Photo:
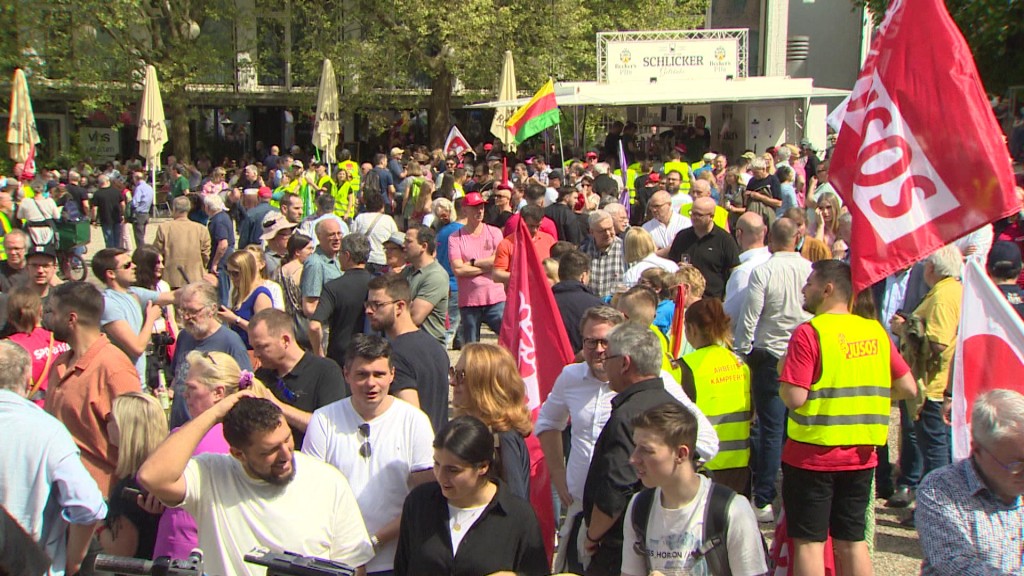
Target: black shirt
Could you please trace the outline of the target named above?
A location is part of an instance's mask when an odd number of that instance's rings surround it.
[[[545,210],[545,215],[554,222],[558,235],[557,240],[570,242],[578,246],[582,243],[584,236],[583,231],[579,224],[579,219],[573,209],[566,205],[560,202],[548,206]]]
[[[553,294],[561,316],[574,353],[579,353],[582,349],[582,335],[580,327],[580,323],[586,310],[594,306],[598,306],[604,303],[589,288],[578,281],[565,279],[552,287]]]
[[[1024,320],[1024,293],[1019,286],[1012,284],[998,284],[997,286],[1020,317]]]
[[[437,340],[424,330],[419,329],[398,336],[391,342],[393,353],[392,359],[395,367],[395,376],[390,388],[391,395],[401,390],[412,389],[417,390],[421,410],[427,414],[435,432],[448,421],[448,393],[449,383],[448,374],[450,363],[446,350]]]
[[[17,270],[11,267],[8,261],[6,260],[0,262],[0,292],[9,293],[14,285],[27,282],[29,279],[27,265]]]
[[[456,554],[452,553],[448,503],[436,481],[415,487],[406,498],[404,503],[394,564],[395,576],[477,576],[502,571],[509,571],[528,576],[549,574],[550,570],[537,518],[529,503],[512,495],[506,486],[499,482],[497,492],[480,517],[466,532]]]
[[[730,234],[718,226],[714,226],[709,234],[699,238],[692,227],[679,232],[672,243],[669,254],[669,259],[677,263],[684,254],[689,256],[691,262],[703,275],[706,281],[705,297],[723,298],[726,285],[734,267],[739,265],[739,251],[737,243]]]
[[[583,512],[588,524],[595,506],[608,516],[620,516],[615,524],[602,539],[599,551],[614,564],[616,574],[621,560],[623,516],[631,497],[643,487],[628,460],[635,446],[632,436],[633,430],[632,421],[634,417],[654,407],[667,403],[680,403],[665,390],[661,377],[655,377],[632,385],[612,399],[612,411],[606,424],[596,442],[584,489],[583,500]]]
[[[756,191],[770,196],[775,199],[781,199],[781,184],[777,177],[773,174],[769,174],[766,178],[760,179],[752,178],[747,184],[746,189],[752,191]]]
[[[122,198],[121,191],[111,187],[97,189],[93,197],[93,201],[101,226],[109,227],[122,222],[123,218],[121,206]]]
[[[365,326],[365,310],[364,305],[368,292],[368,284],[373,276],[363,268],[349,269],[340,277],[325,283],[315,312],[310,319],[320,322],[324,327],[329,327],[330,335],[326,355],[340,366],[344,366],[344,359],[349,343],[354,335],[362,332]]]
[[[67,195],[77,203],[82,214],[87,214],[85,204],[88,200],[88,191],[84,188],[75,184],[68,184],[66,188],[67,192]]]
[[[254,375],[281,401],[305,412],[311,413],[317,409],[341,399],[349,394],[340,367],[329,359],[317,357],[306,352],[292,370],[282,378],[278,377],[276,371],[266,368],[259,368]],[[304,433],[292,427],[295,447],[301,447]]]

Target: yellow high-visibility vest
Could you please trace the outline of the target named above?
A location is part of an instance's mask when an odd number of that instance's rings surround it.
[[[359,166],[354,160],[349,160],[338,163],[339,168],[345,169],[348,173],[351,181],[353,181],[356,189],[358,189],[360,181],[360,173]]]
[[[650,328],[658,337],[662,350],[662,369],[672,375],[678,385],[681,381],[681,370],[672,357],[670,344],[668,339],[661,331],[661,330],[652,324]]]
[[[817,333],[821,348],[822,373],[820,378],[812,384],[805,405],[789,412],[788,435],[792,440],[820,446],[880,446],[886,443],[889,422],[891,387],[890,364],[890,341],[883,327],[876,321],[849,314],[822,314],[809,321]]]
[[[673,171],[677,171],[681,176],[681,185],[680,190],[687,194],[691,187],[691,182],[689,165],[683,161],[669,161],[664,164],[664,173],[666,176]]]
[[[719,453],[706,465],[709,470],[720,470],[747,467],[750,459],[750,436],[752,412],[750,371],[748,366],[728,349],[719,345],[708,345],[680,358],[692,371],[697,395],[696,404],[712,424],[719,438]]]

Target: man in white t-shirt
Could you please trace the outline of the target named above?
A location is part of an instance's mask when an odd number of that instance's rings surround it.
[[[692,223],[689,218],[680,214],[678,209],[675,209],[670,195],[664,191],[660,191],[653,194],[648,203],[648,211],[652,218],[643,224],[643,229],[650,233],[654,241],[657,256],[667,257],[676,235],[683,230],[692,227]]]
[[[292,433],[279,407],[268,400],[252,397],[252,392],[244,391],[225,398],[172,434],[145,462],[137,475],[141,485],[166,505],[185,509],[195,518],[207,572],[221,576],[263,576],[265,569],[244,562],[244,555],[258,546],[280,553],[286,551],[338,561],[352,567],[364,566],[373,556],[373,550],[354,495],[345,477],[336,468],[302,453],[295,453]],[[191,457],[200,441],[217,423],[223,423],[224,437],[230,447],[230,455],[207,453]]]
[[[366,566],[367,574],[390,573],[393,567],[403,503],[411,488],[433,479],[433,432],[426,413],[388,393],[395,374],[391,358],[392,349],[386,340],[376,335],[357,334],[353,337],[346,354],[344,373],[353,396],[316,410],[307,429],[302,448],[303,452],[337,467],[349,481],[363,515],[376,555]]]
[[[759,576],[769,573],[759,527],[750,503],[727,488],[714,485],[712,480],[696,472],[693,456],[697,438],[698,420],[684,407],[673,404],[664,404],[652,408],[633,418],[635,447],[630,460],[644,486],[655,491],[644,490],[633,497],[624,514],[621,574],[625,576],[641,576],[652,573],[705,575],[729,573],[735,576]],[[637,506],[649,513],[633,513]],[[638,535],[637,526],[644,533]]]

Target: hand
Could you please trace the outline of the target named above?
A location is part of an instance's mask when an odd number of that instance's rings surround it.
[[[143,510],[151,514],[158,515],[162,514],[166,508],[153,494],[149,493],[144,495],[140,493],[137,497],[137,505]]]
[[[217,312],[217,316],[225,323],[230,325],[234,325],[238,317],[235,313],[226,307],[221,305]]]
[[[564,507],[569,507],[574,503],[574,499],[568,491],[567,487],[564,484],[560,486],[556,485],[556,490],[561,501]]]
[[[890,320],[890,329],[892,333],[898,336],[902,336],[905,326],[906,322],[905,318],[897,314],[892,316]]]
[[[162,309],[151,301],[147,303],[145,314],[146,318],[146,324],[151,325],[158,319],[162,317]]]
[[[942,418],[944,423],[948,426],[952,426],[951,414],[952,412],[952,398],[947,397],[943,399],[942,414]]]
[[[219,282],[218,275],[208,272],[203,274],[203,280],[217,288]]]
[[[216,422],[220,423],[227,414],[242,397],[258,397],[251,389],[247,389],[231,394],[215,404],[211,409],[216,417]]]
[[[962,253],[964,257],[967,257],[972,255],[976,253],[978,250],[977,246],[972,244],[967,247]]]

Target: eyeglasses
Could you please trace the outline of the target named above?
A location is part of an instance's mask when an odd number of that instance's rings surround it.
[[[370,436],[370,425],[367,423],[363,423],[358,426],[358,433],[365,439],[358,451],[360,456],[367,459],[372,455],[371,445],[369,440]]]
[[[449,379],[457,384],[461,384],[465,377],[465,369],[459,370],[453,367],[449,367]]]
[[[290,403],[294,403],[297,399],[297,394],[293,391],[284,383],[282,379],[278,378],[275,386],[277,391],[283,396],[284,400]]]
[[[609,341],[606,339],[588,338],[584,338],[583,343],[584,347],[588,349],[595,349],[600,346],[607,349],[609,345]]]
[[[1024,461],[1020,460],[1006,464],[999,460],[992,451],[979,444],[976,445],[980,450],[988,453],[994,461],[1008,473],[1014,476],[1019,476],[1024,474]]]
[[[188,317],[194,318],[197,317],[207,310],[207,308],[203,307],[195,309],[182,308],[178,308],[183,318]]]
[[[381,307],[386,305],[394,304],[400,301],[398,300],[394,300],[392,301],[382,301],[384,302],[368,301],[364,302],[364,308],[369,311],[377,311]]]

